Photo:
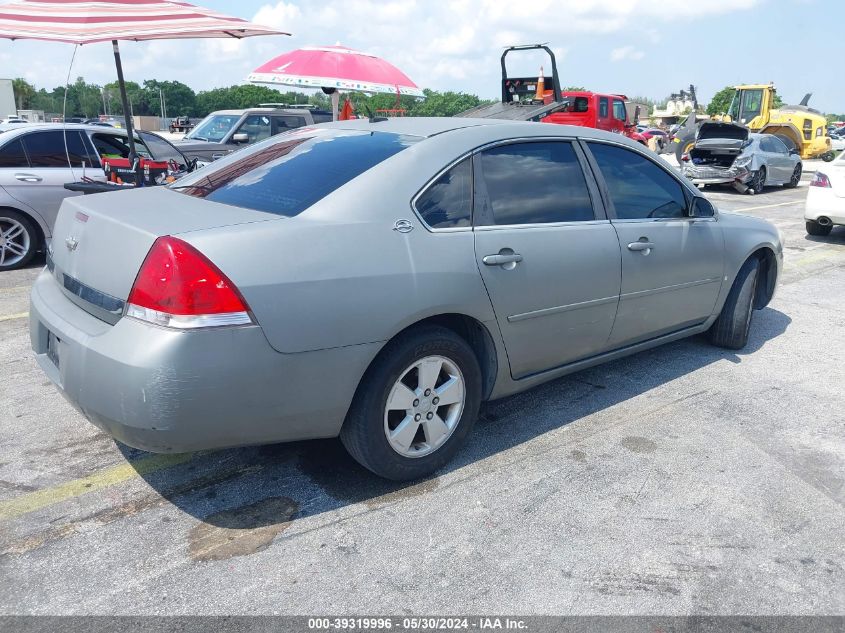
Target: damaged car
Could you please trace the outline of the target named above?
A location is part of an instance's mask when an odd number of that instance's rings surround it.
[[[802,162],[796,150],[792,150],[776,135],[751,133],[743,126],[727,123],[709,122],[701,125],[695,144],[688,154],[683,156],[682,173],[696,185],[731,184],[741,193],[756,194],[766,186],[781,185],[785,187],[797,187],[802,176]]]

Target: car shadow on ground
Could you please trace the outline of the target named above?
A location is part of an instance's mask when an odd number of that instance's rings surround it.
[[[189,462],[153,473],[138,472],[153,489],[180,510],[201,520],[202,529],[249,530],[290,524],[323,513],[362,503],[364,512],[438,488],[441,476],[515,447],[548,432],[559,429],[721,360],[739,364],[744,356],[752,354],[786,331],[792,319],[779,311],[768,308],[755,313],[749,346],[736,353],[711,346],[703,336],[693,337],[561,378],[514,396],[486,404],[466,446],[445,469],[424,481],[397,483],[378,478],[352,460],[337,439],[321,440],[197,453]],[[117,443],[130,464],[149,454]]]
[[[806,235],[805,240],[813,242],[823,244],[845,245],[845,226],[834,226],[831,231],[827,236],[816,236]]]

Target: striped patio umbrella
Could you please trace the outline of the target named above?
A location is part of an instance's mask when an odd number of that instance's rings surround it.
[[[44,40],[71,43],[78,45],[107,41],[112,42],[122,102],[132,156],[136,155],[118,43],[119,40],[141,40],[199,38],[242,38],[261,35],[287,35],[291,34],[182,2],[161,0],[14,0],[0,5],[0,38]]]

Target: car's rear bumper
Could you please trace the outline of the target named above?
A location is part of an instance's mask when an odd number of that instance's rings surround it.
[[[845,225],[845,197],[837,196],[833,188],[809,187],[805,208],[805,219],[815,221],[822,217],[829,218],[833,224],[841,225]]]
[[[707,167],[701,167],[693,165],[685,165],[682,170],[683,175],[693,182],[693,184],[720,184],[745,183],[751,178],[752,174],[746,168],[736,167],[725,168]]]
[[[156,452],[176,452],[337,436],[359,379],[379,348],[378,343],[297,354],[282,354],[271,348],[260,327],[216,328],[181,333],[124,317],[112,326],[88,314],[65,297],[52,275],[45,272],[37,278],[31,294],[30,329],[32,346],[40,366],[68,400],[94,424],[130,446]],[[58,366],[48,354],[48,332],[57,337]]]

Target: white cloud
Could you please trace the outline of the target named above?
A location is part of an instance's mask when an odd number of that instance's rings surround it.
[[[629,60],[634,61],[642,59],[645,55],[643,51],[635,48],[634,46],[629,45],[613,49],[610,54],[610,61],[617,62]]]

